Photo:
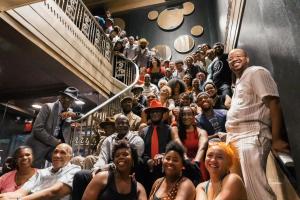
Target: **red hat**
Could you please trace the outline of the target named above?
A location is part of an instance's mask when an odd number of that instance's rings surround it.
[[[155,99],[150,102],[150,107],[149,107],[144,110],[146,114],[147,113],[148,113],[153,110],[161,110],[162,112],[166,112],[170,110],[166,107],[162,106],[161,102]]]

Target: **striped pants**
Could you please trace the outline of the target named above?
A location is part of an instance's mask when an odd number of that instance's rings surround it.
[[[267,159],[271,149],[271,140],[265,137],[257,136],[253,136],[245,138],[239,139],[230,143],[237,148],[239,155],[241,167],[243,178],[247,192],[248,200],[276,200],[276,196],[268,183],[266,175],[266,167]]]

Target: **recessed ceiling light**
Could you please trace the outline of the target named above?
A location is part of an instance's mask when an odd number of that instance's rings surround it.
[[[32,107],[37,109],[41,109],[42,106],[37,104],[32,104]]]

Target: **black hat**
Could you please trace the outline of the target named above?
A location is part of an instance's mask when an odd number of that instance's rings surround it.
[[[61,94],[65,95],[75,100],[79,100],[78,99],[79,90],[77,88],[73,87],[67,87],[64,91],[60,91],[60,95]]]

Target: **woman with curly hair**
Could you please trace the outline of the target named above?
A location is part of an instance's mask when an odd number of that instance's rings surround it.
[[[105,171],[100,172],[95,175],[87,187],[85,191],[82,200],[94,200],[98,199],[105,200],[119,199],[126,200],[146,200],[147,198],[145,190],[143,186],[138,182],[134,178],[133,174],[138,163],[138,156],[135,148],[129,144],[128,140],[119,140],[115,145],[112,152],[113,162],[115,165],[115,170]]]
[[[182,174],[185,168],[184,151],[183,147],[179,144],[173,141],[167,145],[166,150],[162,163],[164,171],[164,177],[157,179],[153,185],[150,195],[150,200],[177,200],[181,199],[188,200],[194,200],[195,196],[195,188],[192,182]]]
[[[160,60],[155,56],[152,56],[150,60],[150,63],[147,69],[147,74],[150,74],[151,79],[151,83],[155,84],[157,87],[158,85],[159,80],[165,76],[165,69],[161,64]]]
[[[171,89],[171,99],[173,99],[175,103],[175,106],[180,106],[180,98],[179,98],[181,93],[185,92],[186,88],[185,84],[182,80],[175,78],[168,81],[168,85]]]

